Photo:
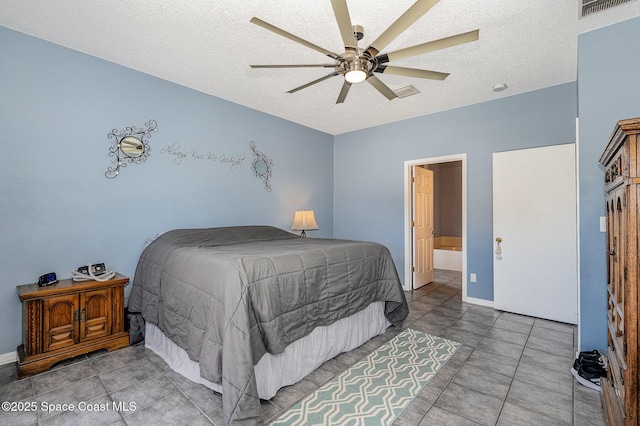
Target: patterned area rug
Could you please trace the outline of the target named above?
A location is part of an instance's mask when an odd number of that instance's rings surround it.
[[[406,329],[382,346],[334,378],[300,401],[270,425],[391,425],[400,414],[462,345],[459,343],[411,329]]]

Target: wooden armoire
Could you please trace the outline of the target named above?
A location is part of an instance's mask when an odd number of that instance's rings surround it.
[[[605,176],[607,249],[608,355],[608,368],[607,377],[602,379],[602,401],[606,420],[608,425],[637,425],[640,418],[639,412],[638,375],[638,314],[639,302],[638,291],[639,275],[638,260],[640,181],[640,118],[622,120],[618,122],[600,159],[600,163],[605,166]]]

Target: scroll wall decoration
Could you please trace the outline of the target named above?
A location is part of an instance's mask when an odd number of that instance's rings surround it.
[[[151,137],[151,132],[157,131],[157,122],[152,119],[145,123],[143,128],[139,128],[135,126],[125,128],[121,130],[113,129],[107,137],[114,140],[109,148],[109,157],[115,157],[111,161],[113,165],[108,167],[105,176],[110,179],[113,179],[119,175],[120,169],[125,167],[131,163],[139,164],[147,159],[150,154],[149,138]]]
[[[272,160],[265,156],[262,152],[257,149],[254,141],[250,141],[250,146],[253,153],[254,158],[251,167],[255,177],[263,180],[265,187],[265,191],[271,192],[272,188],[271,185],[270,180],[272,176],[273,164]]]

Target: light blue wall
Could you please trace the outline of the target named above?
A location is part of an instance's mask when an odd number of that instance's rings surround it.
[[[575,120],[577,113],[576,83],[569,83],[520,95],[336,136],[335,141],[335,158],[334,233],[336,238],[371,239],[389,246],[401,278],[404,274],[404,161],[467,153],[467,251],[468,273],[477,273],[477,283],[468,283],[468,296],[493,301],[492,180],[492,153],[503,151],[575,142]],[[423,94],[427,103],[429,94]]]
[[[599,232],[599,217],[604,215],[603,169],[598,161],[618,120],[640,116],[640,18],[635,18],[621,23],[580,35],[578,41],[579,50],[578,63],[580,166],[580,194],[581,224],[580,228],[581,274],[581,336],[583,348],[606,349],[606,277],[605,234]]]
[[[0,151],[2,155],[0,175],[0,354],[13,352],[21,341],[21,304],[16,293],[16,285],[34,282],[43,273],[55,271],[60,278],[70,277],[72,269],[90,262],[105,261],[110,268],[131,276],[145,241],[157,233],[173,228],[257,224],[267,224],[289,229],[295,209],[314,209],[320,229],[309,234],[318,237],[333,237],[333,137],[329,135],[101,60],[0,27]],[[142,127],[149,118],[157,121],[159,130],[150,137],[151,154],[145,164],[127,166],[115,180],[109,180],[103,175],[110,164],[108,132],[130,126]],[[246,157],[242,168],[235,171],[216,162],[186,158],[180,166],[160,150],[176,142],[181,143],[183,150],[230,155],[237,153]],[[251,140],[274,162],[272,192],[266,192],[261,182],[250,171],[252,155],[249,145]]]
[[[606,308],[604,290],[604,236],[598,230],[598,217],[603,214],[602,171],[596,163],[617,119],[640,116],[638,85],[640,22],[639,18],[579,36],[579,81],[520,95],[334,137],[0,27],[0,146],[3,164],[0,178],[0,354],[12,352],[21,341],[21,308],[14,286],[34,281],[39,274],[55,270],[61,278],[69,276],[71,269],[92,261],[105,261],[112,268],[131,276],[145,240],[168,228],[260,223],[288,228],[295,208],[314,209],[321,229],[312,236],[375,240],[388,245],[403,279],[404,251],[403,162],[407,160],[467,153],[468,271],[476,273],[479,281],[468,288],[469,297],[493,300],[491,158],[492,152],[574,142],[577,107],[580,111],[581,335],[583,349],[605,348]],[[103,177],[109,163],[107,134],[111,129],[143,124],[152,117],[160,128],[151,138],[152,153],[145,165],[129,165],[115,181]],[[178,141],[184,150],[246,156],[242,169],[234,171],[217,163],[187,159],[179,166],[160,150]],[[267,193],[250,171],[250,141],[274,161],[273,192]]]

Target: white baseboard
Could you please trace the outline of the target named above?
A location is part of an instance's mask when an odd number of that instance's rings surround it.
[[[494,302],[492,301],[476,298],[468,297],[463,301],[468,303],[473,304],[484,306],[492,308],[494,307]]]
[[[18,360],[18,356],[17,352],[9,352],[11,353],[0,354],[0,365],[3,365],[12,363]]]

